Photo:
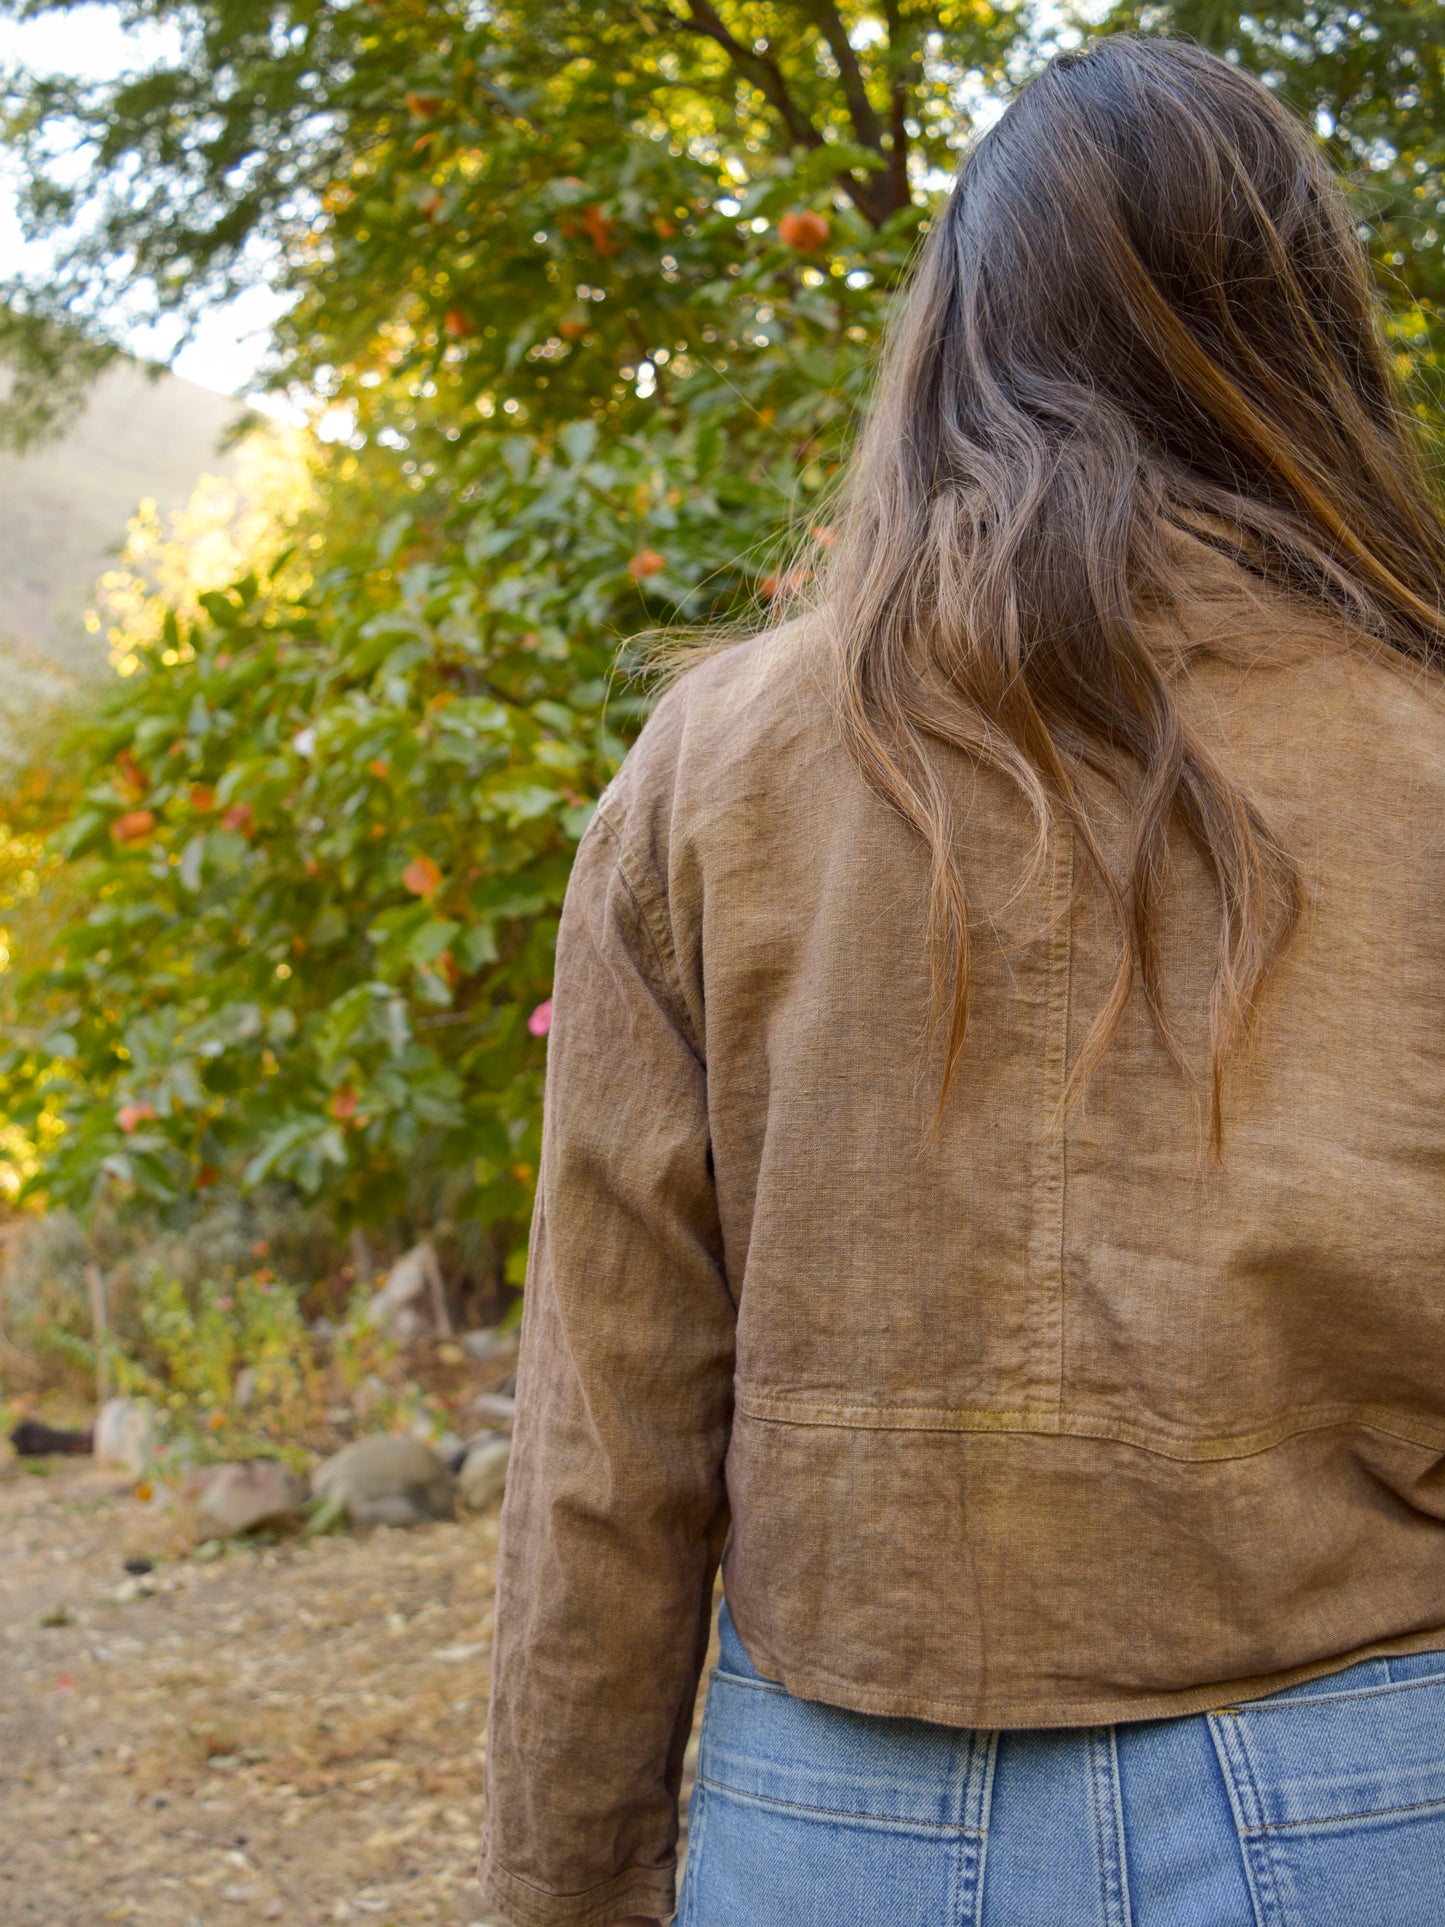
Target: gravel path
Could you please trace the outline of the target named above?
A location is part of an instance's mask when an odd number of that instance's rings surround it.
[[[378,1927],[491,1927],[475,1887],[497,1530],[496,1514],[451,1525],[232,1549],[210,1565],[174,1555],[167,1516],[135,1500],[128,1487],[81,1460],[36,1477],[15,1464],[0,1469],[0,1920],[8,1927],[88,1927],[120,1921],[151,1927],[246,1927],[246,1923],[376,1922]],[[127,1579],[122,1562],[140,1555],[157,1560],[152,1574]]]

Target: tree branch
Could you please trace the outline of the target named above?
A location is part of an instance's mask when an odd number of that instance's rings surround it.
[[[710,39],[726,53],[736,68],[756,86],[778,113],[794,142],[814,151],[826,145],[823,135],[790,93],[781,69],[772,56],[761,54],[737,39],[718,14],[711,0],[687,0],[688,14],[679,14],[664,0],[660,17],[675,30],[689,32]],[[878,227],[892,210],[890,193],[879,194],[868,179],[841,167],[833,177],[871,224]],[[882,153],[881,124],[875,141],[867,143]],[[863,99],[868,112],[877,116],[865,94]],[[843,31],[842,38],[851,59],[853,54]]]
[[[847,29],[832,0],[809,0],[808,10],[828,45],[839,68],[844,96],[850,118],[859,141],[880,154],[883,150],[883,123],[868,96],[859,61],[848,37]]]
[[[911,199],[908,172],[909,142],[906,123],[908,86],[903,77],[904,61],[900,46],[902,27],[898,0],[886,0],[885,17],[888,39],[888,62],[890,74],[890,129],[892,137],[890,160],[893,211],[907,205]]]
[[[794,140],[800,144],[815,149],[823,145],[823,135],[793,99],[780,68],[770,56],[759,54],[736,38],[708,0],[688,0],[689,13],[680,17],[667,8],[668,16],[675,24],[711,39],[727,53],[736,67],[754,82],[780,115]]]

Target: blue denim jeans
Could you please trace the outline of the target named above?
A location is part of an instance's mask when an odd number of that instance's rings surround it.
[[[1092,1729],[983,1731],[865,1715],[797,1698],[753,1669],[723,1604],[720,1661],[709,1680],[677,1927],[1445,1927],[1445,1652],[1369,1661],[1228,1711]]]

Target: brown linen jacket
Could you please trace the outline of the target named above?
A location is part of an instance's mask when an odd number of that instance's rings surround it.
[[[1117,940],[1097,892],[1069,919],[1074,856],[1061,834],[1036,887],[1015,897],[1031,831],[1015,792],[960,757],[953,772],[976,931],[969,1045],[937,1139],[927,1137],[938,1073],[925,1045],[927,866],[919,839],[867,789],[836,735],[820,633],[805,620],[704,660],[667,694],[602,800],[578,855],[559,934],[541,1175],[525,1303],[515,1445],[502,1525],[482,1878],[491,1902],[521,1927],[598,1927],[622,1914],[672,1910],[679,1779],[708,1632],[715,1564],[751,1660],[797,1694],[869,1712],[981,1727],[1071,1726],[1192,1713],[1327,1673],[1364,1656],[1445,1646],[1445,686],[1257,590],[1230,564],[1203,560],[1171,669],[1184,710],[1304,869],[1308,909],[1265,990],[1254,1044],[1226,1077],[1222,1160],[1207,1155],[1185,1084],[1136,1006],[1081,1107],[1050,1128],[1067,1069],[1116,969]],[[1166,904],[1163,979],[1179,1035],[1202,1070],[1216,907],[1200,858],[1180,835]]]

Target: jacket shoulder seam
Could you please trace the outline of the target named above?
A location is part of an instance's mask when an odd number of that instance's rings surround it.
[[[625,814],[620,804],[604,797],[593,818],[611,838],[615,847],[617,872],[651,944],[681,1033],[695,1056],[702,1062],[702,1052],[689,1013],[669,923],[664,906],[636,872],[637,867],[631,859],[623,841]]]

